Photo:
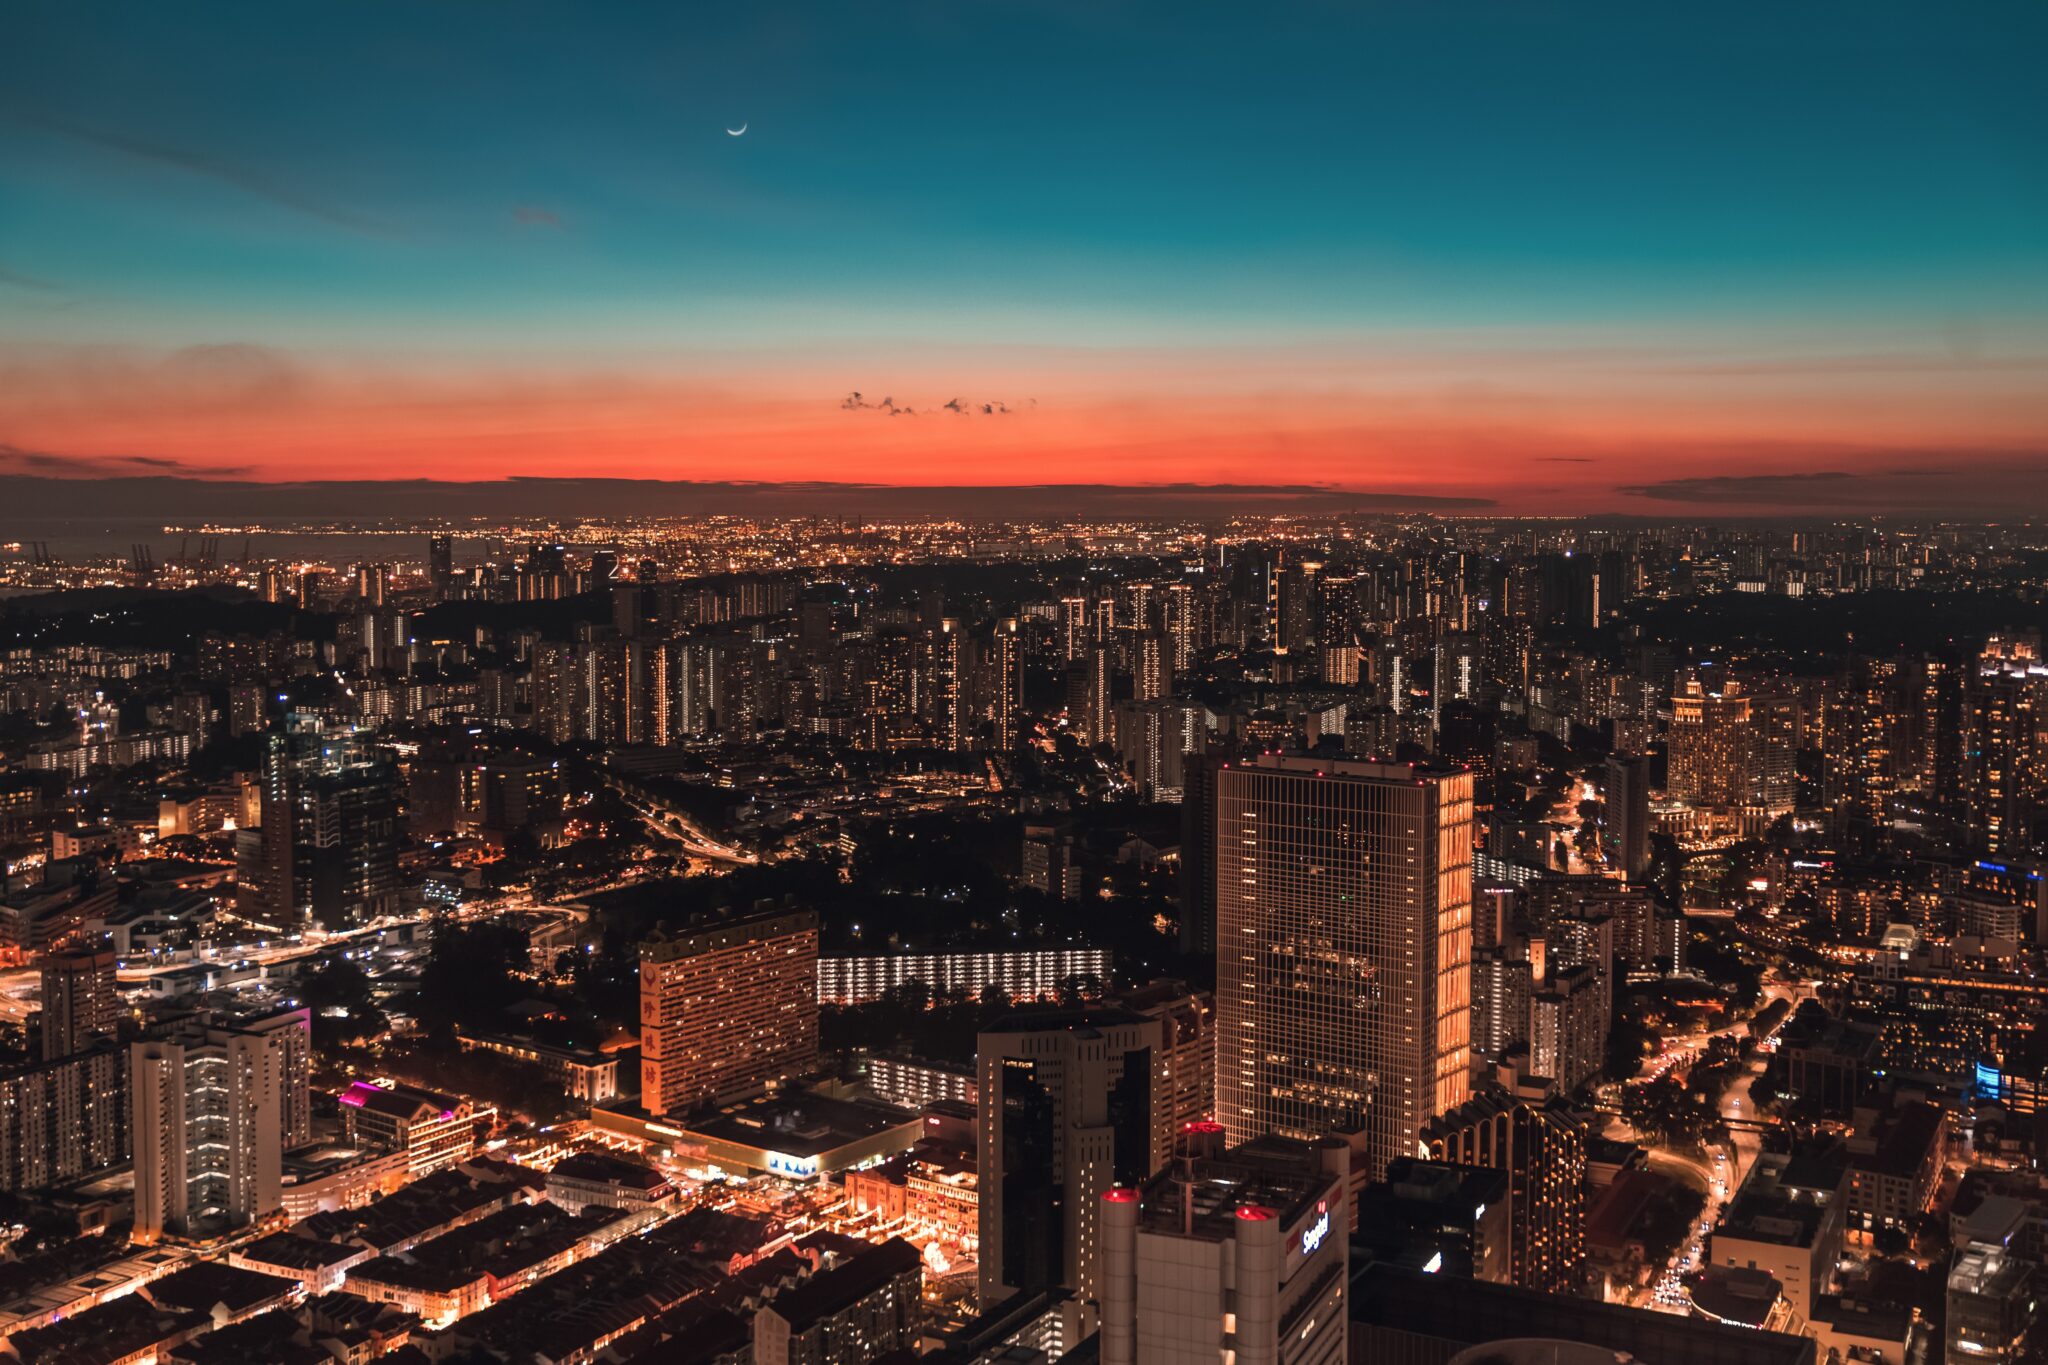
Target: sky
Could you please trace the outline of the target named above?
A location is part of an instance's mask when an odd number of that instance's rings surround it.
[[[1302,484],[1538,512],[2048,510],[2048,12],[2037,0],[1688,5],[1527,0],[1358,0],[1245,5],[892,0],[883,4],[27,4],[0,45],[0,473],[71,477],[147,474],[263,480],[585,476],[900,484]]]

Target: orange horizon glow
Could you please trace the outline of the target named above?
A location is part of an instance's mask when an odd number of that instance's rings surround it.
[[[1881,478],[1995,471],[2030,462],[2048,405],[2019,369],[1860,357],[1735,364],[1647,351],[1411,353],[1388,349],[1100,353],[945,366],[871,361],[897,379],[863,385],[864,407],[846,408],[848,363],[705,375],[650,370],[599,373],[321,362],[250,348],[221,347],[162,354],[52,351],[13,357],[0,388],[0,470],[65,476],[156,473],[266,481],[574,477],[905,485],[1286,483],[1393,493],[1483,496],[1530,511],[1640,509],[1642,483],[1836,471]],[[958,397],[968,414],[940,406]]]

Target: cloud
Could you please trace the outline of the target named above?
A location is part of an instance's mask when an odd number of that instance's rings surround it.
[[[0,285],[24,291],[49,294],[60,294],[65,292],[62,286],[48,280],[0,266]]]
[[[1533,456],[1533,462],[1546,463],[1560,463],[1589,464],[1597,462],[1593,457],[1583,456],[1553,456]]]
[[[916,410],[910,406],[896,404],[892,397],[885,397],[877,402],[866,400],[861,391],[852,391],[840,402],[841,410],[875,410],[892,417],[899,416],[916,416]]]
[[[1713,505],[1770,502],[1840,502],[1857,476],[1841,470],[1802,473],[1731,476],[1682,477],[1645,484],[1620,486],[1618,492],[1663,501]]]
[[[513,210],[513,217],[516,222],[522,225],[561,229],[564,225],[559,215],[552,211],[532,205],[518,205]]]
[[[1617,492],[1633,497],[1704,507],[1749,507],[1767,511],[1854,510],[1936,514],[2035,515],[2048,505],[2048,459],[2033,457],[2019,461],[2008,458],[1960,462],[1945,468],[1911,467],[1876,468],[1862,473],[1833,469],[1784,473],[1680,477],[1618,487]]]
[[[26,122],[79,143],[94,146],[230,186],[250,196],[350,231],[381,237],[398,235],[387,225],[316,197],[262,173],[209,155],[116,132],[90,127],[46,113],[18,114]]]
[[[1002,416],[1017,411],[1001,400],[971,400],[955,397],[940,405],[937,410],[961,416]],[[893,416],[914,416],[918,410],[906,405],[899,405],[889,396],[877,401],[869,401],[861,391],[853,391],[846,395],[838,405],[843,410],[874,410]],[[1032,408],[1037,406],[1037,399],[1029,399],[1024,406]]]
[[[0,466],[52,477],[93,478],[132,478],[138,469],[186,479],[229,478],[242,477],[252,472],[248,466],[196,465],[170,457],[143,455],[69,455],[25,448],[11,443],[0,442]]]

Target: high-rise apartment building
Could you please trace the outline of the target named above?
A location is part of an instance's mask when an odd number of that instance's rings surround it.
[[[123,1160],[128,1154],[127,1059],[122,1050],[109,1043],[0,1074],[0,1191],[35,1190],[70,1181]]]
[[[1141,703],[1172,696],[1174,671],[1172,642],[1163,630],[1147,630],[1137,633],[1133,699]]]
[[[136,1240],[153,1241],[168,1235],[189,1236],[246,1225],[282,1206],[282,1167],[289,1072],[287,1035],[274,1031],[249,1031],[193,1020],[176,1025],[167,1036],[134,1042],[129,1049]]]
[[[807,1070],[816,1063],[818,1051],[818,921],[812,910],[778,909],[707,921],[642,943],[640,977],[643,1107],[654,1116],[682,1110]]]
[[[1703,668],[1685,672],[1674,687],[1668,753],[1668,789],[1671,796],[1701,809],[1725,813],[1745,829],[1759,829],[1792,809],[1796,793],[1794,759],[1797,746],[1798,713],[1794,698],[1782,693],[1752,691],[1740,681]]]
[[[1464,1102],[1469,1093],[1472,780],[1468,772],[1269,755],[1216,770],[1212,832],[1217,910],[1218,996],[1218,1116],[1235,1142],[1269,1134],[1305,1139],[1357,1134],[1368,1179],[1377,1178],[1393,1157],[1412,1154],[1426,1122]]]
[[[114,1041],[127,1011],[116,980],[117,955],[111,948],[56,949],[44,957],[41,972],[41,1057],[52,1062]]]
[[[1554,1082],[1561,1093],[1569,1093],[1598,1074],[1603,1064],[1606,1032],[1606,979],[1595,964],[1583,963],[1560,970],[1551,970],[1530,996],[1529,1040],[1531,1072]]]
[[[1584,1187],[1586,1166],[1585,1131],[1558,1103],[1535,1103],[1492,1088],[1427,1124],[1421,1142],[1433,1160],[1500,1170],[1509,1174],[1511,1264],[1508,1275],[1513,1284],[1551,1294],[1577,1294],[1585,1275]]]

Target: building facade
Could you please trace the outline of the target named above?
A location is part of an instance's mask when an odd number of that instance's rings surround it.
[[[1466,772],[1268,755],[1216,771],[1212,840],[1218,921],[1218,1117],[1236,1143],[1269,1134],[1312,1140],[1327,1135],[1361,1134],[1368,1178],[1376,1178],[1394,1157],[1413,1154],[1424,1124],[1465,1101],[1469,1093],[1472,777]]]
[[[651,1115],[667,1114],[811,1068],[818,1055],[818,925],[814,911],[780,910],[749,915],[650,940],[641,946],[642,1105]]]

